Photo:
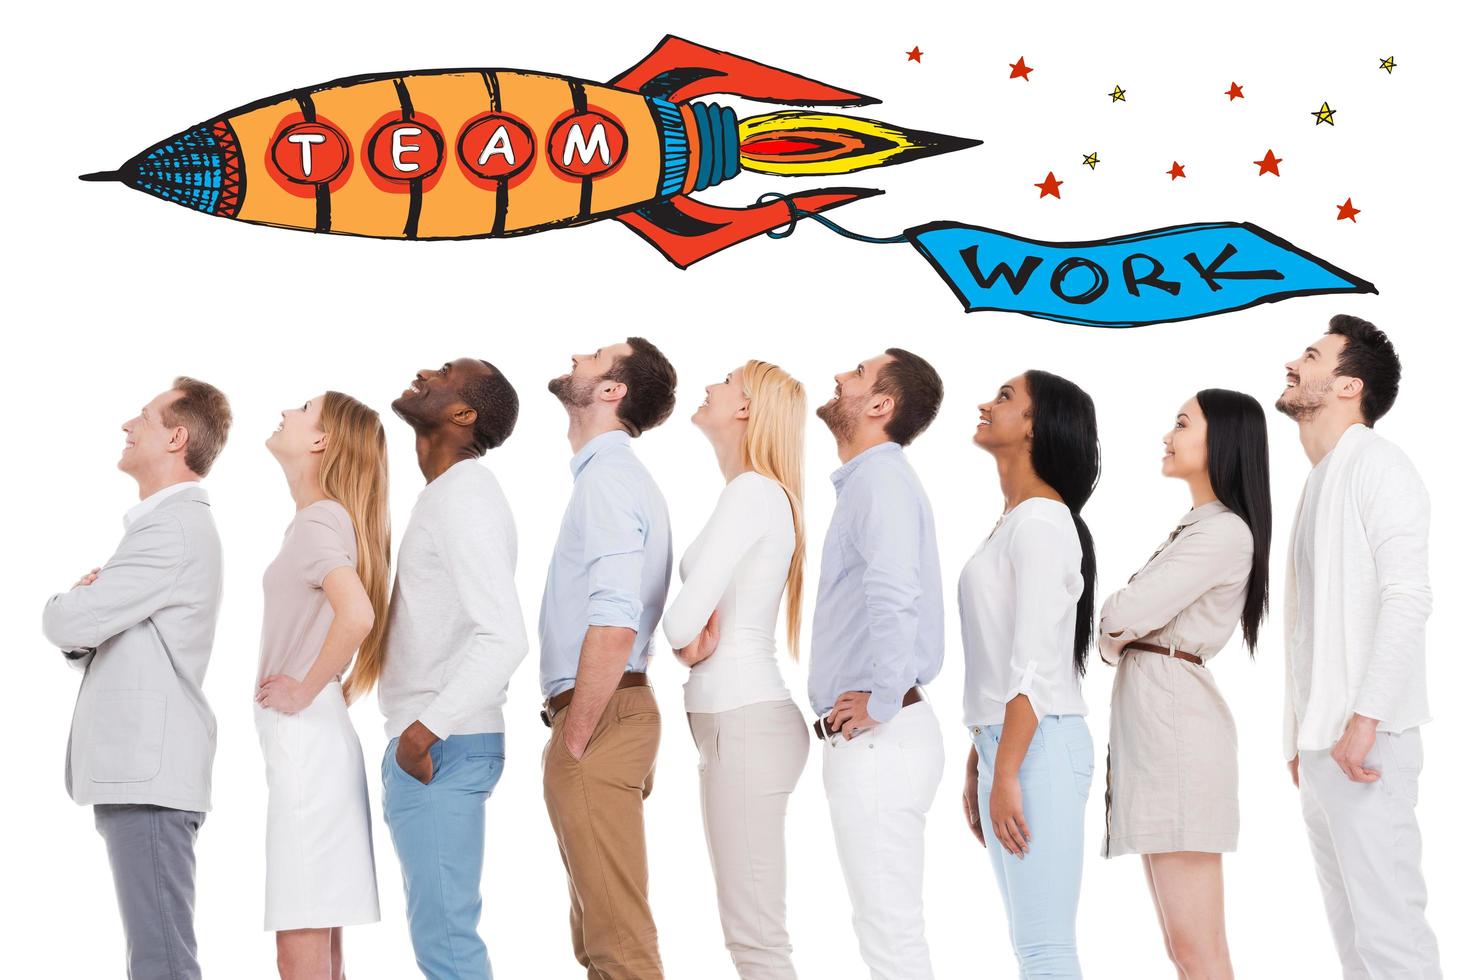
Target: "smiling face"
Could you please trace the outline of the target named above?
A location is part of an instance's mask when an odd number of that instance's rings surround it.
[[[1162,472],[1164,476],[1188,480],[1208,473],[1207,434],[1207,423],[1198,399],[1193,397],[1179,409],[1174,425],[1163,439],[1165,450],[1162,460]]]
[[[974,444],[996,455],[1019,451],[1028,452],[1028,442],[1031,435],[1031,401],[1025,376],[1017,376],[1002,384],[994,399],[978,406],[980,417],[973,438]]]
[[[417,430],[432,429],[449,422],[454,414],[464,406],[459,393],[469,382],[487,375],[490,371],[482,362],[472,358],[461,358],[434,369],[421,369],[410,384],[392,404],[393,412]]]
[[[745,389],[743,364],[725,376],[724,380],[705,387],[706,397],[693,414],[691,421],[711,438],[728,433],[741,431],[749,423],[750,399]]]
[[[892,356],[884,353],[863,361],[852,370],[834,375],[835,388],[833,397],[815,411],[817,415],[827,425],[839,442],[851,440],[864,414],[878,410],[878,396],[874,395],[873,388],[883,367],[893,360]],[[882,399],[891,400],[891,396],[883,394]]]
[[[298,406],[281,411],[281,422],[266,440],[266,446],[278,460],[284,461],[299,459],[325,450],[329,438],[321,426],[321,422],[325,395],[319,395]]]
[[[568,410],[587,408],[596,400],[599,386],[616,367],[618,360],[633,353],[631,346],[625,341],[617,344],[600,348],[591,354],[571,355],[572,367],[569,372],[551,380],[548,385],[548,390],[559,399]]]
[[[172,389],[158,395],[140,410],[138,415],[124,423],[121,428],[125,435],[125,445],[118,462],[119,470],[138,478],[168,463],[171,453],[181,452],[187,437],[182,426],[168,426],[164,420],[167,408],[183,395],[181,391]]]
[[[1276,409],[1297,422],[1307,422],[1320,413],[1339,386],[1351,380],[1337,376],[1339,357],[1347,342],[1340,335],[1326,335],[1308,347],[1299,358],[1286,364],[1286,386],[1276,403]]]

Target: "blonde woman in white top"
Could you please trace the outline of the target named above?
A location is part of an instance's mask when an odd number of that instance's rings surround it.
[[[702,810],[727,948],[742,980],[788,980],[795,977],[785,919],[785,819],[787,803],[807,759],[810,737],[801,713],[791,699],[776,662],[774,627],[783,593],[786,598],[787,639],[793,658],[798,652],[804,547],[801,498],[805,396],[801,385],[776,366],[752,359],[706,391],[708,396],[691,419],[710,440],[727,483],[712,516],[679,564],[683,588],[664,613],[663,628],[676,656],[691,669],[684,700],[699,753]]]
[[[1263,409],[1252,397],[1238,392],[1209,388],[1182,405],[1164,441],[1163,475],[1187,482],[1194,506],[1128,584],[1105,600],[1099,618],[1099,648],[1103,661],[1117,667],[1112,697],[1107,786],[1107,829],[1102,855],[1140,854],[1167,948],[1180,977],[1224,980],[1232,976],[1224,921],[1222,853],[1235,850],[1239,826],[1237,742],[1233,718],[1206,665],[1241,625],[1248,649],[1253,653],[1267,602],[1271,515],[1266,427]]]

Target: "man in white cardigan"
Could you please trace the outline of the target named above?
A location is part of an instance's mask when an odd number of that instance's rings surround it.
[[[1391,343],[1374,325],[1355,316],[1333,316],[1327,333],[1287,366],[1287,386],[1275,406],[1298,424],[1301,441],[1313,465],[1296,514],[1289,554],[1285,617],[1285,757],[1298,788],[1331,926],[1345,978],[1440,978],[1436,940],[1425,916],[1427,897],[1422,868],[1422,841],[1414,812],[1423,751],[1419,726],[1428,721],[1424,627],[1431,608],[1428,568],[1429,501],[1422,481],[1406,455],[1372,428],[1397,398],[1401,367]]]

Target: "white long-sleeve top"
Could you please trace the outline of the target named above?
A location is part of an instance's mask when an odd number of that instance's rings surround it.
[[[1051,715],[1086,715],[1087,709],[1073,662],[1077,602],[1083,590],[1081,545],[1070,511],[1062,502],[1034,496],[1019,503],[1006,514],[964,568],[959,581],[960,620],[966,663],[965,726],[1002,725],[1007,704],[1020,694],[1026,695],[1038,719]]]
[[[417,500],[400,547],[379,687],[379,701],[389,738],[396,737],[417,719],[436,736],[504,732],[503,709],[510,677],[529,650],[514,580],[517,540],[510,508],[493,474],[476,460],[464,460],[453,465],[425,487]]]
[[[789,498],[778,482],[755,472],[746,472],[732,479],[722,491],[711,518],[687,550],[680,563],[681,591],[664,613],[663,628],[673,650],[692,643],[717,608],[721,636],[713,654],[692,668],[684,689],[687,712],[721,712],[761,702],[784,700],[790,697],[776,662],[774,631],[795,543],[794,522]]]
[[[1285,651],[1286,679],[1284,749],[1287,760],[1303,751],[1333,748],[1353,713],[1379,720],[1379,731],[1398,733],[1427,722],[1426,625],[1432,602],[1428,576],[1429,499],[1416,469],[1401,450],[1366,425],[1352,425],[1312,473],[1292,530],[1285,594]]]

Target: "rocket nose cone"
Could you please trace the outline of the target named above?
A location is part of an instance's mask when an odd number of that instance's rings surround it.
[[[217,120],[199,125],[150,147],[115,170],[81,175],[79,179],[90,182],[119,182],[150,195],[205,213],[234,217],[238,212],[244,193],[244,175],[234,134],[225,121]]]

